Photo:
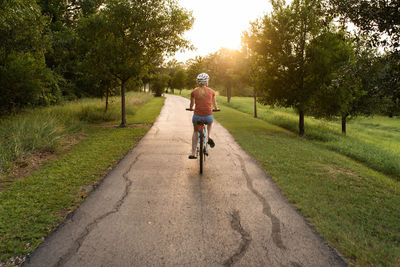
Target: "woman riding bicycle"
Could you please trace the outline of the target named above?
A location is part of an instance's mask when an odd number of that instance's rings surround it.
[[[207,122],[208,143],[210,147],[214,147],[215,145],[214,141],[210,137],[212,127],[213,119],[213,112],[211,106],[213,104],[214,109],[218,109],[216,101],[216,96],[215,91],[208,87],[209,75],[205,73],[202,73],[197,76],[196,81],[199,86],[191,92],[190,109],[193,109],[193,105],[195,107],[193,116],[192,121],[194,128],[192,139],[192,153],[189,157],[189,159],[196,159],[195,151],[196,151],[198,136],[198,132],[200,129],[200,125],[196,124],[199,122]]]

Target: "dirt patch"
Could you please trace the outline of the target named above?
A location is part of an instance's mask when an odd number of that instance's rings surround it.
[[[321,174],[328,172],[331,175],[335,177],[338,175],[342,175],[343,174],[347,176],[358,177],[360,176],[355,172],[351,170],[347,169],[341,168],[337,166],[326,165],[314,162],[314,163],[310,164],[314,167],[318,168],[319,171],[322,171]]]
[[[25,261],[26,257],[24,256],[22,257],[13,257],[8,260],[4,262],[0,262],[0,267],[10,267],[19,266]]]
[[[325,168],[330,172],[328,173],[336,175],[339,174],[344,174],[350,176],[358,177],[358,174],[356,172],[346,169],[341,168],[334,166],[336,167],[329,166],[325,166]]]
[[[137,106],[144,103],[145,101],[145,100],[138,98],[130,98],[132,99],[128,99],[127,103],[133,105]]]
[[[127,124],[126,127],[131,128],[142,128],[150,126],[152,124]],[[101,126],[97,126],[97,127],[102,128],[120,128],[120,125],[105,125]]]
[[[13,182],[19,180],[23,179],[31,174],[35,171],[39,169],[42,165],[56,158],[70,150],[72,146],[73,146],[82,140],[86,135],[84,134],[80,134],[75,136],[68,136],[64,138],[60,141],[59,148],[55,151],[39,151],[29,154],[22,158],[15,161],[14,165],[10,172],[6,176],[0,177],[0,193],[9,185]]]

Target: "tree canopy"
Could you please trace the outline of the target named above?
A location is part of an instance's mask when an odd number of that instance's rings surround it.
[[[400,4],[400,0],[389,0],[391,1],[383,0],[329,0],[335,12],[343,17],[348,19],[352,22],[364,33],[369,34],[372,38],[374,44],[382,44],[392,48],[398,50],[400,46],[400,15],[399,17]],[[389,38],[389,40],[381,38],[383,33]]]
[[[157,1],[121,0],[111,0],[106,2],[104,7],[98,13],[83,20],[81,32],[84,40],[88,43],[88,51],[86,58],[96,63],[103,73],[113,77],[120,84],[122,101],[122,112],[121,127],[126,125],[124,96],[126,83],[130,79],[140,80],[151,65],[155,58],[176,52],[179,48],[189,48],[189,42],[182,38],[182,34],[191,27],[193,20],[188,12],[181,8],[173,1],[155,0]]]

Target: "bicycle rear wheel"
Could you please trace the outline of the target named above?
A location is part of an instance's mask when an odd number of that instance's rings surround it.
[[[203,170],[204,154],[204,136],[202,135],[200,135],[200,152],[199,150],[200,158],[199,156],[200,162],[200,174],[202,174]]]

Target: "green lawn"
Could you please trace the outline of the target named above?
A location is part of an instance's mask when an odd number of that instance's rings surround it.
[[[369,167],[400,180],[400,118],[389,118],[381,116],[377,116],[366,118],[360,117],[349,121],[346,136],[341,133],[341,121],[337,120],[330,121],[312,118],[307,116],[305,119],[305,128],[307,139],[320,142],[320,144],[331,150],[335,151],[352,158],[364,164]],[[292,109],[282,108],[272,108],[258,104],[258,118],[275,125],[279,126],[297,134],[298,130],[298,116]],[[233,108],[248,114],[253,114],[254,110],[254,103],[252,98],[240,97],[233,97],[230,104],[226,103],[226,98],[218,96],[218,101],[221,105]]]
[[[320,141],[308,140],[300,137],[288,130],[262,120],[252,118],[252,116],[225,106],[221,112],[215,114],[216,119],[230,131],[241,147],[255,157],[266,170],[270,174],[287,197],[301,212],[323,237],[343,254],[350,265],[361,266],[395,266],[400,264],[400,187],[399,182],[391,177],[387,176],[341,154],[326,148]]]
[[[127,119],[128,124],[133,123],[140,123],[143,127],[130,128],[102,127],[106,124],[118,125],[119,120],[111,120],[107,123],[97,124],[85,124],[83,131],[87,135],[84,139],[58,158],[47,163],[38,170],[28,177],[14,181],[0,194],[0,261],[10,264],[13,260],[22,258],[28,253],[34,250],[51,231],[64,220],[65,216],[77,207],[84,199],[90,190],[89,185],[96,185],[104,176],[138,141],[147,131],[159,113],[164,102],[164,98],[141,97],[131,96],[132,106]],[[81,107],[75,107],[71,110],[77,110],[81,114]]]

